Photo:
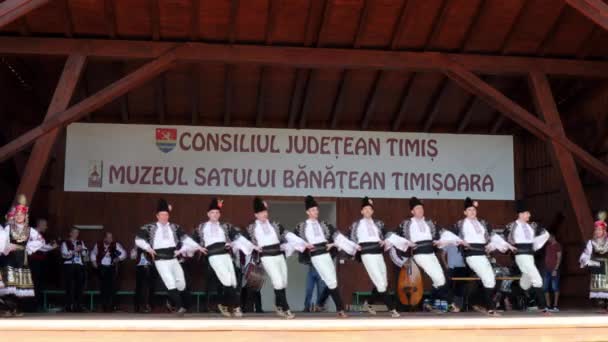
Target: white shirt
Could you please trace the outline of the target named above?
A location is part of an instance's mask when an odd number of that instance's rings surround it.
[[[83,261],[83,257],[87,254],[87,250],[85,245],[81,242],[83,244],[79,245],[83,248],[80,253],[77,253],[73,250],[68,250],[66,241],[64,241],[61,246],[61,253],[63,258],[66,259],[63,264],[75,264],[84,265]],[[72,241],[75,249],[76,246],[75,241]]]
[[[372,242],[380,242],[379,232],[379,228],[377,227],[372,219],[363,218],[359,222],[357,230],[357,238],[359,243]]]
[[[160,249],[176,247],[176,242],[174,238],[173,232],[171,228],[170,223],[164,224],[164,225],[158,222],[156,224],[158,228],[155,234],[154,239],[152,243],[152,249]]]
[[[311,244],[317,244],[327,242],[322,228],[317,220],[312,220],[308,219],[306,222],[306,226],[304,231],[306,240]]]
[[[486,231],[482,224],[476,219],[472,220],[465,218],[463,224],[462,231],[463,235],[463,239],[468,243],[481,244],[485,244],[487,243],[485,235]]]
[[[104,249],[108,247],[107,251],[99,251],[96,243],[91,253],[91,259],[94,264],[98,263],[97,262],[97,254],[101,252],[106,252],[105,253],[101,260],[101,265],[106,266],[112,266],[112,260],[109,249],[109,244],[104,244]],[[116,243],[116,249],[119,254],[118,258],[121,261],[125,260],[127,255],[123,247],[118,243]]]
[[[426,241],[434,239],[431,233],[431,229],[426,222],[424,218],[420,220],[416,219],[417,218],[412,217],[409,230],[409,235],[411,243],[412,242]]]
[[[147,259],[146,254],[142,252],[140,259],[136,266],[147,266],[151,264],[151,262]],[[133,260],[137,260],[137,247],[134,247],[131,251],[131,259]]]
[[[258,246],[262,247],[267,246],[279,244],[280,242],[275,230],[268,220],[263,223],[258,220],[255,221],[256,226],[254,230],[255,237],[257,241]]]
[[[530,225],[526,223],[516,220],[516,226],[513,231],[512,234],[513,241],[518,244],[528,244],[534,242],[534,231]]]
[[[209,246],[215,243],[226,242],[226,237],[224,232],[220,226],[219,222],[213,223],[209,221],[204,224],[203,228],[203,232],[205,247]]]

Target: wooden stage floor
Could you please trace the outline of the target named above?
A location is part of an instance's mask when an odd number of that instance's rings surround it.
[[[421,313],[405,313],[401,319],[391,319],[380,313],[376,318],[356,313],[347,319],[336,319],[333,314],[299,314],[295,320],[278,319],[269,314],[247,316],[242,319],[226,319],[210,314],[191,314],[179,319],[167,314],[155,314],[147,315],[122,313],[108,314],[33,314],[20,318],[0,319],[0,331],[1,341],[22,342],[60,341],[149,342],[175,340],[181,341],[188,340],[260,342],[273,341],[297,342],[302,341],[348,341],[385,342],[389,339],[401,339],[409,341],[438,341],[453,342],[466,337],[466,342],[477,341],[491,342],[510,341],[608,341],[608,315],[579,311],[564,311],[548,317],[533,313],[509,313],[499,318],[491,318],[472,313],[450,314],[441,315]]]

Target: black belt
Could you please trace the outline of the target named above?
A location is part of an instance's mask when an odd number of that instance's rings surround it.
[[[515,244],[516,249],[517,247],[516,255],[533,255],[534,253],[533,244],[531,243],[527,243],[525,244]]]
[[[310,250],[310,256],[312,257],[320,255],[329,253],[327,250],[327,243],[325,242],[322,243],[314,244],[314,248],[311,252]]]
[[[174,247],[169,247],[171,248],[166,248],[156,249],[154,250],[156,254],[155,259],[156,260],[171,260],[176,258],[175,255],[176,248]]]
[[[280,247],[280,244],[273,244],[275,245],[263,246],[262,248],[261,257],[270,256],[275,256],[283,254],[283,252]]]
[[[434,250],[433,241],[431,240],[425,240],[421,241],[415,242],[416,246],[413,250],[413,254],[415,255],[420,254],[434,254]]]
[[[206,247],[207,251],[207,256],[219,255],[224,254],[228,254],[228,250],[226,248],[226,243],[224,242],[218,242],[210,245]]]
[[[464,249],[463,253],[465,257],[472,256],[486,255],[486,251],[485,250],[486,244],[478,243],[471,243],[473,244],[469,244],[469,247]]]
[[[366,243],[361,243],[359,244],[361,248],[360,255],[366,254],[382,254],[383,250],[379,243],[380,242],[364,242]]]

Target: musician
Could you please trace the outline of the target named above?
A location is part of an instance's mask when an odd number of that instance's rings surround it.
[[[385,232],[383,221],[373,219],[373,201],[367,197],[362,199],[361,212],[362,218],[352,223],[350,230],[348,235],[352,241],[359,245],[358,247],[360,258],[369,276],[375,287],[373,291],[374,296],[381,296],[390,313],[392,318],[397,318],[401,315],[396,311],[394,302],[387,290],[388,283],[387,274],[387,268],[384,260],[383,251],[385,244],[384,240]],[[376,315],[376,311],[366,302],[365,309],[372,315]]]
[[[218,309],[223,316],[228,317],[242,317],[242,313],[237,290],[238,284],[231,251],[231,244],[236,247],[237,246],[245,245],[244,253],[249,255],[253,251],[254,247],[251,243],[242,236],[239,228],[229,223],[219,221],[221,216],[221,210],[223,206],[223,201],[213,197],[209,205],[207,213],[208,221],[200,223],[193,233],[193,240],[200,244],[203,248],[203,254],[207,255],[209,263],[223,287],[223,299],[218,305]]]
[[[49,266],[47,262],[48,254],[50,252],[58,247],[57,243],[54,241],[48,241],[46,233],[48,226],[46,219],[41,218],[36,221],[36,226],[35,228],[38,233],[45,241],[45,245],[37,251],[29,256],[28,261],[31,270],[32,278],[34,285],[37,311],[43,312],[44,308],[43,292],[45,288],[47,271]]]
[[[22,299],[35,297],[34,286],[28,262],[30,255],[39,250],[45,245],[45,241],[37,231],[29,226],[28,217],[29,208],[25,196],[19,195],[18,204],[12,208],[8,215],[8,225],[4,228],[0,234],[0,253],[6,255],[6,264],[0,271],[3,275],[4,283],[4,287],[0,289],[0,295],[10,311],[5,312],[5,316],[22,316],[19,306]]]
[[[523,291],[527,291],[531,288],[536,300],[538,308],[545,314],[549,313],[543,291],[543,280],[535,264],[534,253],[542,248],[549,238],[549,233],[535,222],[530,222],[531,213],[521,200],[516,203],[516,209],[518,217],[516,221],[507,224],[505,233],[508,242],[516,247],[515,257],[515,261],[521,272],[521,276],[519,284]]]
[[[131,249],[130,256],[131,260],[134,260],[136,265],[136,277],[134,305],[134,312],[145,313],[151,312],[151,303],[152,295],[154,291],[155,277],[156,272],[153,264],[152,257],[140,248],[136,247]]]
[[[113,234],[110,232],[106,232],[103,240],[96,243],[93,248],[90,255],[92,265],[98,272],[100,283],[100,294],[102,307],[104,312],[111,312],[115,310],[114,301],[116,286],[114,282],[118,272],[118,264],[126,259],[127,253],[121,244],[113,240]]]
[[[333,259],[335,256],[336,248],[344,244],[348,245],[350,241],[336,230],[334,226],[323,221],[318,221],[319,213],[319,208],[317,203],[313,197],[309,195],[305,200],[305,210],[308,217],[306,221],[302,222],[297,225],[294,233],[307,242],[307,249],[301,255],[302,257],[300,261],[303,263],[311,263],[323,281],[329,289],[331,297],[336,307],[338,317],[343,318],[349,317],[345,314],[343,302],[339,292],[335,265]],[[354,250],[357,247],[351,245]],[[321,291],[317,291],[319,296]]]
[[[500,316],[495,309],[495,303],[492,298],[496,283],[495,275],[487,254],[495,250],[503,252],[516,249],[496,234],[491,234],[488,224],[483,220],[479,220],[477,217],[478,202],[468,197],[464,200],[464,214],[465,218],[457,222],[455,228],[458,233],[459,239],[455,242],[464,246],[464,252],[465,260],[470,269],[480,278],[484,288],[483,295],[484,308],[474,304],[473,308],[477,311],[491,316]]]
[[[436,299],[448,301],[448,311],[453,312],[460,312],[458,306],[454,304],[452,291],[447,284],[443,268],[435,254],[435,247],[443,247],[447,245],[441,240],[439,231],[432,220],[424,218],[424,205],[418,198],[412,197],[409,202],[410,210],[412,217],[403,221],[398,227],[397,234],[403,237],[415,245],[413,248],[413,258],[416,263],[432,280],[433,293],[432,297]],[[429,311],[434,311],[433,307],[429,305],[423,309]],[[399,251],[396,253],[405,253]]]
[[[261,262],[266,272],[270,277],[275,293],[275,310],[278,315],[287,319],[292,319],[296,317],[290,310],[286,295],[286,290],[288,279],[286,256],[290,256],[296,246],[302,252],[306,247],[307,243],[292,233],[287,231],[280,223],[269,220],[268,207],[265,201],[255,196],[253,204],[254,213],[256,220],[248,226],[245,233],[247,238],[257,247]]]
[[[82,305],[82,299],[86,277],[85,270],[85,264],[88,260],[88,250],[84,242],[78,239],[79,231],[77,228],[71,228],[69,235],[69,239],[62,242],[61,247],[61,254],[64,261],[64,282],[66,287],[65,304],[65,312],[79,312],[86,311]]]
[[[156,222],[147,224],[140,228],[135,238],[135,245],[145,251],[153,258],[155,266],[161,278],[167,289],[168,296],[176,310],[177,317],[183,317],[187,310],[186,307],[187,297],[185,292],[186,286],[184,272],[177,258],[188,250],[196,250],[202,252],[202,248],[186,234],[180,226],[174,223],[169,222],[171,207],[165,199],[159,199],[156,211]]]

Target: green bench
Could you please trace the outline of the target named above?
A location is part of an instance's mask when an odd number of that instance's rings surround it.
[[[362,304],[361,301],[362,298],[371,296],[372,292],[370,291],[355,291],[357,292],[353,292],[353,305],[360,305]],[[394,295],[394,292],[393,291],[389,291],[390,296]]]
[[[48,295],[60,295],[65,296],[65,290],[43,290],[43,306],[45,311],[49,310],[48,309]],[[100,296],[100,291],[96,290],[88,290],[84,291],[84,296],[88,296],[89,310],[93,311],[95,307],[95,296]],[[191,291],[190,295],[196,297],[196,312],[200,312],[200,307],[201,297],[207,297],[207,292],[203,291]],[[115,296],[134,296],[136,292],[132,291],[117,291]],[[167,291],[155,291],[153,295],[159,296],[163,296],[167,295]],[[211,292],[210,295],[214,295],[217,293]]]

